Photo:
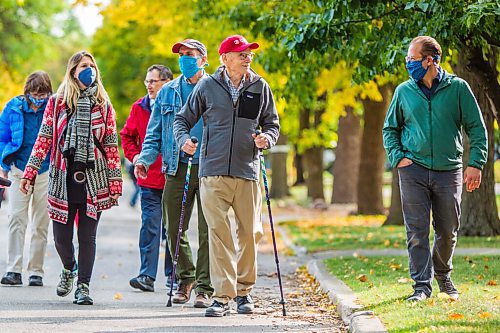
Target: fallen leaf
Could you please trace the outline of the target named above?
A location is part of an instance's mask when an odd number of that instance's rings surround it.
[[[121,300],[122,298],[122,294],[120,293],[115,293],[114,298],[116,300]]]
[[[443,292],[439,292],[441,293],[438,293],[437,297],[440,299],[446,300],[451,298],[450,297],[448,294],[447,294]]]
[[[390,245],[390,240],[387,240],[387,238],[384,242],[384,246],[386,246],[386,247]]]
[[[360,275],[356,278],[356,279],[360,281],[360,282],[364,282],[368,281],[368,277],[364,274]]]
[[[487,318],[491,316],[491,313],[484,311],[482,311],[477,314],[479,318],[483,318],[481,319]]]
[[[396,282],[403,284],[408,283],[409,281],[409,279],[407,278],[401,278]]]
[[[488,286],[496,286],[497,284],[496,280],[489,280],[487,283]]]
[[[451,319],[462,319],[465,317],[462,314],[458,313],[453,313],[448,316]]]
[[[398,270],[403,266],[400,264],[391,263],[389,267],[393,270],[393,271]]]
[[[431,306],[435,306],[436,303],[435,298],[431,298],[428,303],[430,307]]]
[[[369,273],[371,275],[375,274],[374,273],[374,271],[372,268]]]

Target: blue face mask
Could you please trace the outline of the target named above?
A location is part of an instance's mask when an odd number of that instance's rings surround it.
[[[410,76],[413,80],[417,82],[423,79],[423,78],[426,74],[429,68],[428,66],[427,69],[423,67],[422,63],[428,58],[426,56],[425,59],[419,60],[409,61],[406,63],[406,67]],[[433,57],[433,60],[436,65],[436,61],[441,57],[438,55]]]
[[[203,68],[204,67],[198,67],[197,62],[197,60],[202,57],[198,57],[200,58],[189,56],[181,56],[179,59],[179,63],[180,69],[183,75],[188,79],[194,76],[199,70]]]
[[[96,70],[92,67],[87,67],[87,68],[80,72],[78,76],[79,81],[87,87],[88,87],[94,83],[96,79]]]
[[[38,99],[33,97],[34,96],[28,95],[28,97],[31,103],[35,106],[39,108],[40,107],[44,105],[48,100],[48,98],[42,98]]]

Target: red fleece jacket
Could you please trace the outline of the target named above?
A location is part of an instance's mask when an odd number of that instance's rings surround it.
[[[126,122],[124,127],[120,132],[122,142],[122,146],[126,158],[132,162],[136,155],[140,154],[145,137],[147,127],[151,113],[149,105],[149,98],[147,95],[134,103],[131,109],[131,112]],[[150,165],[146,179],[138,179],[138,185],[155,189],[163,189],[165,184],[165,178],[161,171],[162,165],[162,159],[160,154],[156,161],[151,165]]]

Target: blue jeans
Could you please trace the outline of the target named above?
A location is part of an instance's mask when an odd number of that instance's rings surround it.
[[[141,262],[140,275],[145,275],[150,277],[155,280],[157,272],[161,237],[162,231],[162,196],[163,190],[147,188],[140,186],[141,193],[140,198],[141,202],[142,220],[142,225],[140,231],[139,243]],[[173,268],[172,259],[169,249],[166,246],[165,253],[165,276],[170,276]]]
[[[461,196],[462,190],[462,169],[447,171],[433,171],[415,163],[398,169],[401,193],[402,206],[407,235],[407,241],[409,257],[409,268],[411,277],[415,282],[414,289],[424,291],[428,297],[432,292],[432,280],[434,275],[441,279],[449,277],[453,268],[452,259],[457,240],[457,235],[459,228]],[[429,245],[430,216],[432,210],[432,225],[435,232],[433,248],[431,253]]]

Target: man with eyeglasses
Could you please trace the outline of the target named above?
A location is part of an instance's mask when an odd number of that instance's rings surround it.
[[[161,168],[161,157],[157,157],[151,164],[146,177],[137,180],[140,190],[141,217],[142,221],[139,238],[139,246],[141,263],[139,275],[129,281],[131,287],[144,291],[153,292],[157,273],[162,229],[162,216],[161,211],[162,197],[165,181]],[[148,94],[136,101],[132,106],[130,114],[123,128],[120,133],[125,156],[130,162],[135,163],[139,157],[146,135],[146,131],[152,110],[156,102],[158,92],[165,83],[173,79],[173,75],[170,69],[162,65],[153,65],[148,68],[144,82]],[[164,273],[167,278],[171,275],[173,265],[171,255],[167,247],[165,253]]]
[[[276,143],[279,133],[279,120],[272,93],[268,83],[250,68],[253,55],[252,50],[260,46],[256,43],[249,43],[243,36],[233,35],[225,39],[218,48],[222,64],[214,74],[200,82],[191,95],[181,112],[177,114],[174,124],[174,133],[178,144],[184,152],[191,154],[198,148],[190,139],[190,131],[201,118],[203,119],[203,139],[201,143],[200,166],[199,172],[200,182],[201,202],[209,228],[210,274],[214,288],[213,304],[204,312],[206,317],[221,317],[229,314],[229,301],[233,299],[237,302],[237,311],[241,314],[251,314],[254,310],[254,303],[250,295],[257,279],[257,245],[263,234],[261,216],[261,195],[259,181],[259,149],[268,149]],[[235,248],[228,213],[231,206],[236,215],[238,252]],[[261,129],[263,134],[255,135],[256,129]]]
[[[163,216],[167,223],[168,243],[171,253],[175,253],[185,181],[189,156],[179,149],[174,139],[172,127],[175,115],[179,112],[193,90],[207,76],[204,69],[207,65],[207,50],[204,44],[195,39],[186,39],[173,45],[172,52],[179,55],[179,64],[182,75],[167,84],[160,90],[148,129],[142,152],[135,165],[136,175],[140,178],[146,176],[146,170],[161,150],[166,178],[166,184],[163,194]],[[189,153],[193,155],[191,176],[188,190],[183,229],[180,239],[179,256],[176,268],[176,275],[179,282],[178,288],[172,300],[176,304],[184,304],[190,300],[192,290],[195,289],[194,308],[205,308],[209,306],[213,289],[211,284],[209,267],[208,228],[201,206],[198,181],[198,167],[200,156],[199,150],[194,150]],[[196,267],[193,261],[191,248],[186,233],[196,197],[198,212],[198,246]],[[190,136],[194,136],[201,140],[203,127],[202,119],[190,130]]]
[[[407,234],[410,276],[415,281],[414,292],[407,300],[411,302],[422,301],[431,296],[433,275],[436,279],[440,292],[448,294],[450,298],[457,300],[459,294],[451,279],[452,259],[456,243],[459,226],[462,182],[469,193],[480,187],[481,179],[481,171],[487,159],[487,134],[482,115],[474,96],[467,82],[445,71],[440,67],[441,47],[433,37],[420,36],[413,39],[409,46],[406,65],[411,79],[397,86],[383,126],[383,142],[392,166],[398,168],[403,213]],[[470,144],[470,155],[462,176],[462,128],[468,136]],[[429,246],[430,212],[435,233],[432,254]]]

